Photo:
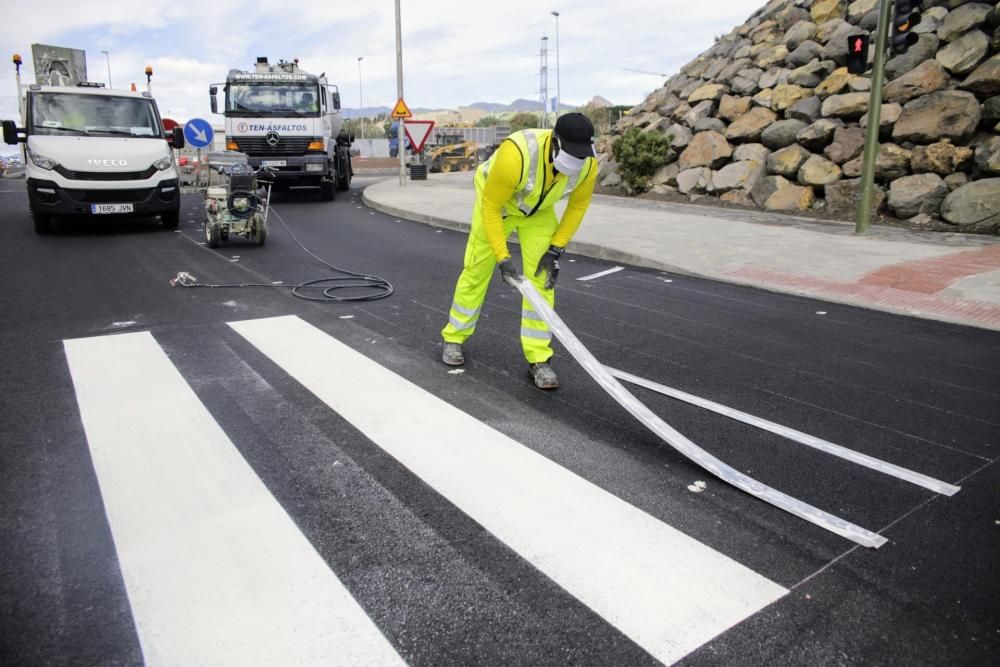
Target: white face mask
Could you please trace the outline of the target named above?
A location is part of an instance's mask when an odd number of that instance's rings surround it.
[[[582,169],[585,163],[585,159],[578,158],[561,149],[556,155],[553,162],[555,169],[559,172],[571,176],[577,175]]]

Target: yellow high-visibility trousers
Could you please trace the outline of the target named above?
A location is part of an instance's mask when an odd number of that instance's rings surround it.
[[[449,315],[449,321],[442,331],[444,342],[464,343],[474,332],[487,291],[497,263],[483,228],[480,198],[477,196],[473,210],[472,227],[465,252],[463,269],[457,283]],[[534,274],[540,260],[547,250],[559,224],[553,208],[546,208],[529,217],[507,216],[504,220],[504,232],[508,237],[516,228],[521,250],[523,275],[530,280],[550,305],[554,307],[554,290],[545,289],[546,272],[542,272],[537,278]],[[524,298],[522,301],[521,339],[524,355],[529,363],[545,362],[552,356],[551,333],[547,325]]]

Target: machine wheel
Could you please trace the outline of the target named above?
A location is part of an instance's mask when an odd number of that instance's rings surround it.
[[[52,219],[50,215],[31,209],[31,215],[34,225],[34,229],[37,234],[50,234],[52,231]]]
[[[161,217],[162,226],[167,229],[176,229],[179,224],[180,212],[179,208],[171,211],[162,213],[160,217]]]
[[[219,223],[206,221],[205,226],[206,245],[211,248],[216,248],[220,245],[221,233],[221,229]]]
[[[252,237],[255,243],[259,246],[264,245],[267,235],[267,230],[266,223],[263,216],[258,215],[254,222],[253,232]]]
[[[331,180],[323,180],[320,185],[321,201],[331,201],[335,199],[335,183]]]
[[[459,166],[460,171],[467,172],[471,170],[472,166],[471,162],[467,160],[463,160]]]
[[[351,175],[351,167],[349,155],[344,154],[338,161],[339,162],[337,171],[336,184],[336,189],[339,191],[346,191],[350,189]]]
[[[452,171],[452,166],[450,162],[443,162],[440,167],[441,174],[442,173],[448,173]]]

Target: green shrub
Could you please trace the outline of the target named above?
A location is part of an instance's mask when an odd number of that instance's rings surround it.
[[[642,132],[636,128],[630,128],[621,136],[615,139],[612,145],[612,155],[618,166],[619,173],[625,183],[635,192],[645,192],[649,187],[651,178],[657,169],[669,162],[671,158],[670,144],[672,137],[658,132]]]

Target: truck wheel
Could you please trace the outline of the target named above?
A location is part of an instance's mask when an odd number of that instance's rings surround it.
[[[205,224],[205,229],[206,245],[211,248],[216,248],[220,245],[221,233],[219,222],[207,222]]]
[[[349,190],[351,181],[350,168],[350,163],[349,158],[347,158],[339,161],[336,179],[336,189],[339,191],[345,191]]]
[[[324,201],[333,201],[335,198],[335,186],[333,181],[329,180],[322,181],[320,186],[321,200]]]
[[[31,208],[31,216],[33,220],[34,229],[37,234],[50,234],[52,231],[52,220],[50,215]]]
[[[161,222],[163,227],[167,229],[176,229],[179,225],[180,211],[179,208],[168,212],[161,213]]]

